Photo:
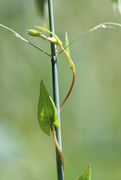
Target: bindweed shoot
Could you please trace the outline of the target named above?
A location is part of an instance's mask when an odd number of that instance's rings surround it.
[[[37,30],[36,34],[37,36],[35,37],[39,37],[48,41],[57,45],[65,55],[70,66],[70,68],[72,72],[73,78],[72,77],[72,82],[68,92],[61,104],[60,106],[61,110],[63,106],[66,101],[70,95],[72,91],[75,81],[75,67],[73,62],[68,52],[64,47],[61,40],[60,39],[57,35],[51,32],[51,31],[44,27],[40,26],[35,26],[36,28],[40,30],[48,33],[52,35],[54,37],[48,37],[44,35],[40,32],[40,34]],[[30,30],[32,29],[28,30],[28,34],[34,36],[35,33],[34,30]],[[32,33],[33,31],[34,33]]]
[[[39,35],[35,37],[39,37],[48,41],[55,44],[61,49],[57,54],[58,55],[62,53],[64,53],[70,66],[73,76],[71,85],[69,90],[66,96],[62,102],[60,106],[62,110],[62,108],[63,106],[66,101],[70,95],[72,91],[74,85],[75,79],[75,67],[73,62],[68,51],[67,50],[68,46],[69,47],[77,41],[84,37],[90,33],[98,30],[99,29],[106,29],[120,27],[121,29],[121,24],[113,22],[104,22],[106,23],[102,23],[96,26],[95,26],[92,28],[83,33],[73,40],[64,47],[61,40],[60,39],[57,35],[51,32],[51,31],[44,27],[40,26],[35,26],[36,28],[40,30],[48,33],[52,35],[54,37],[48,37],[44,35],[40,32],[37,31],[38,34],[39,32]]]
[[[69,42],[67,32],[65,36],[66,42],[65,47],[59,37],[48,29],[41,26],[35,26],[39,31],[31,29],[28,30],[28,34],[34,37],[38,37],[51,43],[56,45],[60,50],[61,51],[58,51],[56,55],[58,55],[62,53],[62,51],[65,55],[70,66],[70,68],[72,72],[73,77],[72,80],[71,85],[67,94],[61,104],[60,106],[61,110],[63,106],[66,101],[70,95],[72,91],[75,81],[75,67],[70,55],[69,47],[77,41],[90,33],[95,31],[99,29],[105,29],[114,28],[118,27],[121,28],[121,24],[113,22],[105,22],[93,27],[80,35],[76,38],[70,43]],[[58,151],[60,157],[63,165],[63,170],[64,168],[64,158],[60,147],[58,141],[55,130],[60,128],[60,127],[57,110],[55,105],[52,99],[46,89],[43,83],[44,82],[41,82],[40,91],[40,95],[38,107],[38,119],[40,126],[44,133],[50,135],[50,130],[52,131],[53,135],[54,142]],[[34,44],[26,39],[18,33],[12,29],[4,25],[0,24],[0,27],[4,28],[9,31],[13,33],[16,37],[35,48],[42,52],[48,56],[51,57],[51,55]],[[89,167],[78,179],[78,180],[82,180],[86,179],[87,180],[91,180],[91,170]],[[45,32],[52,36],[47,36],[42,32],[46,33]]]

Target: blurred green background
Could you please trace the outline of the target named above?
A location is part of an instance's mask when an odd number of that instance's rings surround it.
[[[92,172],[92,180],[121,180],[121,29],[115,29],[99,30],[83,38],[71,46],[71,55],[76,67],[76,84],[72,94],[61,113],[63,150],[66,163],[65,174],[65,180],[74,180],[91,162]],[[0,28],[0,180],[56,180],[56,168],[55,149],[52,137],[49,137],[42,132],[38,124],[37,117],[37,108],[41,78],[45,83],[47,88],[52,96],[51,63],[48,57],[19,40],[6,30]],[[121,22],[121,16],[113,11],[112,5],[110,0],[75,0],[77,1],[69,0],[54,0],[55,26],[56,32],[63,41],[64,39],[64,33],[66,29],[69,33],[70,41],[88,29],[100,23],[108,21]],[[12,28],[47,51],[50,51],[48,43],[29,37],[26,32],[28,28],[32,28],[35,25],[44,24],[37,11],[34,0],[23,0],[19,1],[13,0],[0,0],[0,23]],[[64,55],[60,55],[58,61],[58,68],[60,95],[60,101],[62,100],[70,85],[71,81],[71,73],[65,59]]]

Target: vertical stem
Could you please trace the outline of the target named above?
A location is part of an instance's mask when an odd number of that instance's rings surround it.
[[[53,88],[53,95],[55,104],[57,109],[59,122],[60,124],[60,128],[58,129],[56,129],[56,134],[59,145],[61,150],[62,150],[61,134],[61,130],[60,113],[60,108],[59,97],[58,80],[57,63],[56,51],[56,47],[54,43],[53,45],[51,42],[51,54],[52,58],[51,56],[52,68],[52,72]],[[49,18],[50,31],[55,32],[54,27],[54,21],[53,4],[53,0],[48,0],[48,4]],[[63,169],[62,162],[58,153],[57,148],[56,151],[56,156],[57,166],[57,170],[58,180],[64,180],[64,174]]]

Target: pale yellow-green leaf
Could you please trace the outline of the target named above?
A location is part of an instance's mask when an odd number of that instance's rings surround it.
[[[58,46],[61,46],[62,44],[62,43],[58,36],[52,32],[48,29],[44,27],[40,26],[35,26],[36,28],[40,30],[48,33],[55,37],[57,41]]]

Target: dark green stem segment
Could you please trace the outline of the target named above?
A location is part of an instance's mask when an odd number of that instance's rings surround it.
[[[60,124],[60,128],[58,129],[54,129],[56,130],[56,134],[57,138],[61,151],[62,151],[61,133],[61,129],[60,114],[60,108],[59,97],[58,80],[57,64],[56,49],[56,45],[51,43],[51,56],[52,68],[52,72],[53,88],[53,95],[55,104],[57,109],[59,122]],[[49,18],[50,31],[54,33],[55,33],[54,26],[54,21],[53,4],[53,0],[48,0],[48,4]],[[56,152],[57,168],[57,172],[58,180],[64,180],[64,175],[62,162],[59,154],[57,149],[56,148]]]

